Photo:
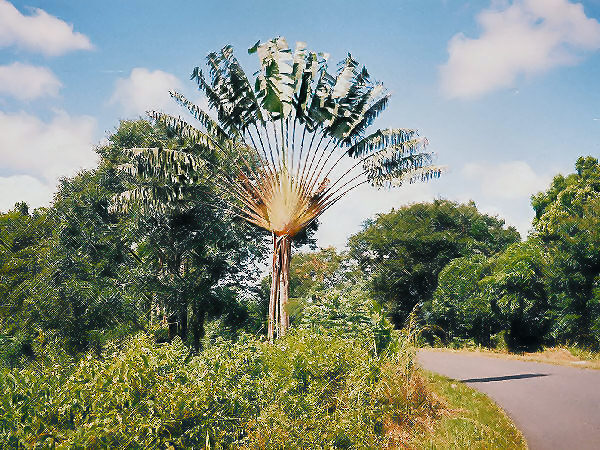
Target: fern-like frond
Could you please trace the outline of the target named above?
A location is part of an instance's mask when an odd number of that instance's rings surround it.
[[[127,213],[133,210],[139,210],[144,213],[155,211],[163,213],[172,208],[175,203],[183,201],[185,197],[183,188],[179,187],[171,187],[156,185],[144,185],[131,188],[113,197],[109,210],[115,212]]]
[[[134,177],[153,178],[164,182],[175,183],[197,183],[200,179],[201,170],[206,166],[205,162],[197,156],[185,151],[159,148],[135,148],[125,151],[129,158],[129,162],[117,167],[129,175]]]
[[[179,136],[185,139],[191,144],[198,144],[214,152],[224,152],[226,146],[210,135],[199,130],[179,117],[175,117],[164,113],[153,111],[149,111],[148,116],[155,121],[161,124]]]

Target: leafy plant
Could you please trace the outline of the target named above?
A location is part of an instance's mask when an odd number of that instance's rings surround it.
[[[91,354],[77,362],[57,359],[36,363],[26,368],[0,371],[0,440],[11,447],[162,448],[171,446],[177,448],[203,447],[209,443],[211,448],[310,448],[320,447],[335,448],[380,447],[390,440],[386,430],[392,425],[411,428],[419,417],[435,417],[440,407],[410,362],[411,353],[390,352],[377,356],[368,340],[330,332],[295,331],[273,346],[245,335],[236,342],[220,339],[197,356],[192,356],[178,338],[169,344],[154,344],[151,336],[140,334],[121,344],[110,345],[100,360]]]

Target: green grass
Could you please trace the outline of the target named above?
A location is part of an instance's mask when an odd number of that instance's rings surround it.
[[[527,445],[523,436],[503,410],[496,405],[489,397],[461,383],[430,372],[424,371],[424,375],[434,393],[446,402],[446,412],[432,425],[432,429],[426,430],[412,437],[406,447],[418,449],[528,449]]]

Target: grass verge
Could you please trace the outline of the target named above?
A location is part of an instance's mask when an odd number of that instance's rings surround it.
[[[528,449],[527,444],[522,434],[502,409],[487,396],[461,383],[428,371],[423,371],[423,375],[428,382],[431,390],[446,403],[445,411],[433,425],[431,430],[423,430],[406,441],[406,448],[415,449]]]

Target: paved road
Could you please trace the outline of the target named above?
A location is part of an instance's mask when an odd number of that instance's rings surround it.
[[[546,449],[569,450],[600,449],[600,370],[584,369],[532,362],[503,359],[472,354],[462,354],[432,350],[419,350],[417,356],[421,365],[427,369],[461,381],[489,395],[509,414],[517,426],[523,433],[531,449],[536,450]]]

